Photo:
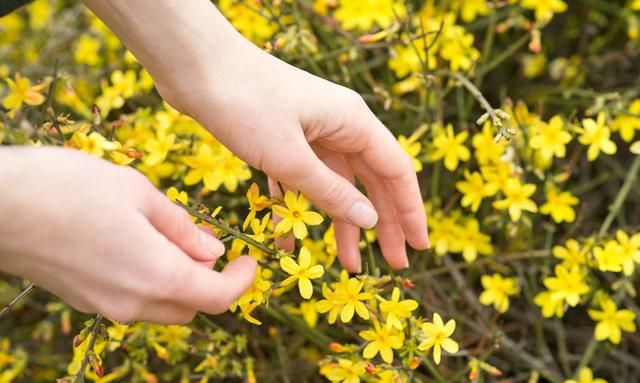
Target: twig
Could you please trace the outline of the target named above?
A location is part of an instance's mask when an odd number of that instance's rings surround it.
[[[175,202],[180,206],[184,208],[188,213],[202,221],[210,224],[230,235],[235,237],[251,245],[272,256],[276,256],[279,252],[277,250],[268,247],[245,234],[235,229],[208,215],[202,213],[196,209],[188,205],[186,205],[180,202]]]
[[[459,81],[476,99],[489,116],[493,125],[497,129],[499,134],[496,139],[497,142],[501,136],[508,140],[512,137],[512,133],[502,124],[502,119],[481,92],[471,81],[461,74],[457,72],[447,71],[443,71],[442,73]]]
[[[95,318],[90,337],[88,345],[79,370],[73,383],[84,383],[85,381],[84,377],[86,369],[89,363],[90,354],[93,350],[97,337],[97,333],[99,329],[102,320],[102,316],[98,313]]]
[[[0,318],[4,317],[13,307],[19,301],[31,292],[36,286],[36,285],[32,283],[29,285],[13,299],[6,305],[3,308],[0,312]]]

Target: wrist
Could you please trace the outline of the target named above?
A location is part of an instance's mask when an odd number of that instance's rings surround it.
[[[202,86],[204,81],[218,72],[217,67],[224,67],[234,54],[250,43],[240,35],[209,0],[184,0],[180,1],[164,0],[115,0],[111,1],[97,0],[84,0],[87,6],[108,25],[147,70],[151,75],[161,95],[166,98],[179,99],[174,93],[179,95]],[[180,104],[180,100],[174,100],[173,104]]]

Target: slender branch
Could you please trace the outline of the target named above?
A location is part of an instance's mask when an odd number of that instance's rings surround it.
[[[272,256],[276,256],[279,252],[275,249],[270,248],[239,231],[208,215],[203,213],[192,207],[179,202],[175,202],[180,206],[184,208],[188,213],[202,221],[210,224],[221,230],[229,235],[233,236],[251,245]]]
[[[32,283],[29,285],[13,299],[6,305],[3,308],[0,312],[0,318],[4,317],[13,307],[19,301],[31,292],[36,286],[36,285]]]
[[[84,383],[85,381],[84,377],[87,367],[89,363],[90,353],[92,352],[96,342],[97,336],[98,331],[102,320],[102,317],[99,313],[95,318],[90,337],[88,345],[79,370],[73,383]]]

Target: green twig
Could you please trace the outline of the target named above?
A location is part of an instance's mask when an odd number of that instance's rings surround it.
[[[99,313],[95,318],[92,329],[88,345],[79,370],[73,383],[84,383],[85,381],[84,376],[86,372],[86,369],[89,363],[90,355],[93,351],[97,337],[97,335],[102,319],[102,317]]]
[[[272,256],[276,256],[279,252],[277,250],[268,247],[245,234],[223,223],[215,218],[201,212],[195,208],[184,204],[180,202],[175,202],[180,206],[184,208],[190,215],[212,225],[226,233],[245,242],[250,245],[255,247]]]
[[[3,308],[0,312],[0,318],[4,317],[13,307],[19,301],[31,292],[36,286],[36,285],[32,283],[29,285],[13,299],[6,305]]]

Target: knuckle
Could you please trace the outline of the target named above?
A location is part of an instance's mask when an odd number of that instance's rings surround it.
[[[353,90],[345,88],[345,94],[346,104],[352,107],[357,108],[367,107],[366,103],[360,94]]]
[[[121,302],[116,305],[113,305],[100,311],[108,318],[114,320],[118,322],[122,322],[127,323],[132,322],[142,317],[142,311],[143,305],[139,302],[132,300],[130,300],[125,302]]]
[[[326,205],[326,208],[333,209],[337,208],[346,201],[346,196],[348,193],[347,186],[347,182],[341,182],[337,179],[333,179],[323,185],[322,190],[323,199]]]
[[[184,325],[190,323],[195,317],[197,313],[198,312],[185,312],[185,313],[178,315],[175,319],[172,324]]]

